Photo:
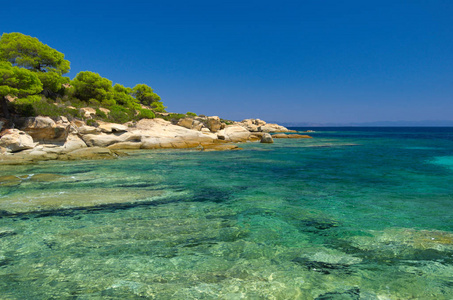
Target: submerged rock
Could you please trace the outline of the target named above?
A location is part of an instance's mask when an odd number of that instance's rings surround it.
[[[360,288],[356,287],[349,290],[342,292],[331,292],[323,294],[315,298],[315,300],[357,300],[361,299],[360,294]]]
[[[239,150],[242,149],[237,146],[238,145],[226,144],[209,144],[203,146],[203,151],[220,151],[235,150]]]
[[[75,150],[66,154],[66,158],[69,160],[88,159],[113,159],[117,157],[118,155],[114,152],[111,150],[107,148],[97,147],[91,147],[87,148],[83,148]]]
[[[311,138],[313,137],[306,135],[294,134],[290,134],[278,133],[280,134],[275,134],[271,136],[274,138],[298,138],[296,139],[305,138]]]
[[[13,175],[8,175],[6,176],[0,176],[0,186],[14,186],[18,185],[22,182],[21,178],[18,177]]]
[[[20,213],[63,211],[76,208],[88,208],[107,205],[133,203],[147,201],[151,201],[151,198],[162,194],[162,191],[138,190],[129,190],[126,194],[122,188],[94,188],[85,190],[79,189],[62,188],[58,190],[51,190],[47,191],[37,190],[24,195],[20,194],[14,194],[1,200],[0,203],[0,213],[7,214],[22,214]],[[69,178],[65,179],[70,181],[75,179]]]
[[[17,234],[14,230],[7,228],[0,228],[0,238],[8,236],[18,235]]]
[[[409,248],[421,250],[453,251],[453,233],[437,230],[418,230],[406,228],[389,228],[382,231],[370,231],[370,236],[357,236],[349,239],[352,245],[360,249],[367,250],[384,251],[389,250],[395,253],[400,253],[408,251]]]

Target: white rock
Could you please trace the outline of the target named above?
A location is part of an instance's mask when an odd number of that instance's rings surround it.
[[[32,149],[38,144],[33,142],[33,138],[29,135],[23,131],[16,129],[7,129],[4,133],[0,140],[0,146],[5,148],[12,152],[15,152],[27,149]]]

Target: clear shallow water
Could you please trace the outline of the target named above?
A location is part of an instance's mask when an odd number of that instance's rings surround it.
[[[2,166],[0,173],[0,299],[294,299],[453,299],[453,128],[316,128],[310,140],[278,140],[270,145],[251,143],[243,145],[244,150],[231,152],[165,151],[136,152],[131,156],[112,161],[48,162],[33,166]]]

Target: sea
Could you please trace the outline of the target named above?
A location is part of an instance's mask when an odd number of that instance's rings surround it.
[[[47,161],[32,165],[0,166],[0,299],[371,299],[453,299],[453,127],[322,127],[316,128],[291,128],[302,132],[310,130],[311,139],[275,139],[274,144],[244,143],[239,151],[207,152],[195,150],[162,150],[130,151],[128,156],[112,160],[78,161]]]

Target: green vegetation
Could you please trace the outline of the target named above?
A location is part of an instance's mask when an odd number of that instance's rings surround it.
[[[137,84],[134,88],[126,87],[118,83],[112,86],[112,81],[93,72],[85,71],[78,73],[73,80],[63,75],[70,71],[70,62],[66,60],[64,54],[42,43],[36,38],[19,33],[4,33],[0,39],[0,100],[4,117],[9,119],[12,113],[21,116],[27,116],[44,115],[52,117],[65,116],[69,118],[85,118],[76,108],[87,107],[92,107],[96,109],[96,119],[113,122],[122,123],[138,120],[142,118],[152,118],[156,116],[155,112],[165,112],[166,108],[159,97],[150,86],[143,84]],[[12,97],[19,97],[11,102]],[[109,110],[100,110],[104,108]]]
[[[104,105],[107,106],[115,104],[113,99],[112,86],[112,81],[102,77],[99,74],[88,71],[82,71],[77,74],[75,78],[70,82],[74,90],[73,92],[73,96],[79,99],[88,103],[90,102]]]
[[[58,93],[62,88],[62,84],[70,82],[70,79],[61,75],[68,73],[70,69],[70,62],[64,59],[64,55],[56,50],[42,43],[38,39],[19,33],[4,33],[0,39],[0,61],[9,61],[12,65],[26,69],[35,72],[43,85],[43,94],[48,95]]]
[[[26,96],[36,94],[42,91],[42,84],[37,75],[30,71],[26,69],[20,68],[15,66],[13,67],[11,63],[6,61],[0,61],[0,101],[2,106],[3,114],[6,118],[10,117],[8,106],[8,100],[5,98],[8,96]]]
[[[48,116],[52,118],[56,118],[60,116],[65,116],[70,119],[77,118],[82,118],[82,116],[78,109],[69,108],[63,105],[56,105],[52,99],[47,99],[40,95],[33,95],[25,98],[21,98],[14,101],[11,105],[14,111],[18,114],[22,116],[28,117],[40,115],[44,116]]]
[[[133,94],[135,97],[141,104],[151,106],[154,110],[158,112],[164,112],[166,107],[164,107],[161,101],[161,99],[158,95],[154,93],[152,88],[144,84],[137,84],[133,89]]]

